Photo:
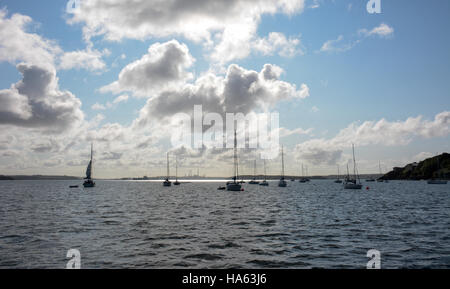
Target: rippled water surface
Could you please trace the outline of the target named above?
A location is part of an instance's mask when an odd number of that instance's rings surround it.
[[[76,181],[1,181],[0,186],[0,268],[65,268],[67,261],[66,252],[73,248],[81,251],[82,268],[356,268],[365,268],[368,259],[365,254],[372,248],[381,251],[381,264],[383,268],[450,268],[450,185],[432,186],[422,182],[369,183],[370,190],[348,191],[330,181],[313,181],[307,184],[290,182],[288,188],[278,188],[274,182],[269,188],[244,184],[245,192],[229,192],[216,190],[223,183],[189,183],[178,187],[164,188],[161,183],[117,181],[97,181],[97,187],[89,189],[69,189]]]

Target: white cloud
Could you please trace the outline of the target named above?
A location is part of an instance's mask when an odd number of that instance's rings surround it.
[[[4,9],[0,9],[0,61],[7,61],[14,65],[21,61],[42,66],[53,66],[57,55],[63,52],[56,42],[46,39],[36,34],[26,32],[26,29],[34,23],[29,16],[18,14],[14,14],[9,18],[7,18],[7,11]]]
[[[262,15],[281,13],[288,15],[302,12],[304,8],[304,0],[218,0],[214,1],[206,0],[187,1],[183,0],[159,1],[161,0],[124,2],[119,0],[94,0],[89,2],[85,1],[81,6],[81,10],[70,19],[68,23],[83,23],[85,39],[89,39],[97,35],[103,35],[107,40],[118,41],[124,38],[138,39],[142,40],[151,38],[172,37],[182,36],[195,42],[201,43],[208,48],[215,47],[212,52],[211,58],[222,64],[235,59],[241,59],[247,56],[252,49],[251,43],[257,39],[256,35],[258,26]]]
[[[119,103],[128,101],[129,97],[128,95],[124,94],[125,95],[121,95],[114,99],[113,104],[117,104]]]
[[[321,48],[319,52],[334,52],[336,53],[345,52],[351,49],[362,41],[362,38],[377,35],[382,38],[387,38],[393,36],[394,30],[393,28],[384,23],[383,23],[376,27],[371,30],[364,29],[360,29],[358,32],[359,37],[357,39],[345,42],[344,41],[344,35],[339,35],[337,39],[333,40],[329,40],[324,43]]]
[[[278,50],[278,54],[283,57],[289,57],[287,58],[293,57],[299,54],[305,54],[300,47],[300,40],[296,38],[292,38],[287,39],[283,33],[275,32],[271,32],[268,37],[259,39],[255,41],[254,48],[255,50],[260,52],[266,55],[271,55]]]
[[[300,158],[307,159],[316,164],[322,163],[331,164],[337,160],[343,150],[348,149],[352,143],[358,146],[380,145],[383,146],[403,146],[407,145],[415,138],[431,138],[448,136],[450,133],[450,111],[445,111],[436,115],[434,120],[426,120],[421,116],[408,118],[404,121],[400,121],[390,122],[384,119],[377,121],[366,121],[361,124],[354,123],[343,129],[333,138],[329,139],[313,139],[297,145],[297,150]]]
[[[95,102],[94,106],[93,104],[91,108],[93,110],[106,110],[106,106],[101,104],[97,102],[96,104]]]
[[[393,35],[394,33],[394,29],[388,25],[384,23],[383,23],[378,26],[369,31],[370,30],[364,29],[359,30],[359,32],[361,35],[368,36],[379,35],[377,36],[383,37],[385,38]]]
[[[91,48],[91,44],[84,50],[65,52],[60,47],[56,41],[49,40],[37,34],[26,32],[27,29],[34,24],[32,18],[28,16],[19,14],[14,14],[8,19],[6,9],[0,9],[0,61],[6,61],[14,65],[20,62],[24,62],[37,65],[41,67],[46,66],[49,70],[56,66],[61,69],[85,69],[93,71],[105,69],[106,65],[101,58],[110,53],[107,49],[102,52]]]
[[[303,83],[299,89],[293,84],[279,80],[278,78],[282,71],[279,67],[267,63],[260,72],[247,70],[234,64],[229,66],[225,77],[221,77],[210,73],[200,77],[192,84],[187,84],[161,93],[157,96],[149,99],[147,103],[140,113],[137,123],[142,126],[146,124],[152,119],[158,119],[169,118],[180,112],[192,112],[194,105],[203,105],[203,112],[213,112],[221,114],[228,113],[242,113],[246,114],[253,111],[262,110],[267,110],[278,102],[283,100],[294,99],[303,99],[309,96],[309,87]]]
[[[103,55],[107,55],[108,51],[101,52],[97,50],[92,50],[90,47],[85,50],[81,50],[69,52],[64,53],[61,57],[59,65],[59,68],[64,70],[73,69],[79,69],[83,68],[92,71],[96,71],[105,69],[106,65],[102,59]]]
[[[126,91],[133,92],[133,96],[148,97],[157,92],[175,86],[182,84],[193,77],[192,73],[185,71],[196,61],[190,54],[187,46],[175,40],[163,43],[156,43],[150,46],[147,53],[140,59],[128,65],[120,72],[118,80],[100,89],[102,93],[111,92],[117,94]]]
[[[279,127],[279,134],[280,138],[286,137],[294,135],[309,135],[312,133],[313,129],[311,128],[304,130],[306,129],[299,128],[291,130],[286,128],[281,127],[280,129]]]
[[[329,40],[325,42],[322,46],[320,50],[322,52],[337,52],[335,53],[343,52],[347,51],[351,49],[358,43],[359,43],[359,40],[353,42],[343,43],[344,38],[343,35],[339,35],[337,39],[333,40]]]

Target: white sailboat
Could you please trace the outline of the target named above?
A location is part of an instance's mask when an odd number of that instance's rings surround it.
[[[91,152],[90,161],[87,168],[86,173],[86,177],[84,182],[83,185],[86,188],[91,187],[95,187],[95,183],[92,179],[93,163],[93,145],[91,142]]]
[[[172,184],[170,180],[169,181],[170,176],[169,165],[169,153],[167,153],[167,175],[166,179],[163,183],[163,186],[168,187],[170,187]]]
[[[282,167],[281,178],[278,184],[279,187],[287,187],[287,184],[285,180],[285,176],[284,161],[284,148],[282,145]]]
[[[259,184],[259,181],[256,181],[256,160],[254,160],[254,174],[253,179],[248,183],[251,184],[255,185]]]
[[[176,186],[180,185],[180,182],[178,180],[178,156],[176,156],[176,179],[174,183],[175,187]]]
[[[237,133],[235,129],[234,138],[234,173],[233,180],[232,182],[228,182],[226,185],[228,191],[240,191],[242,190],[242,186],[237,181],[238,175],[237,156]]]
[[[345,189],[361,189],[362,187],[359,177],[357,174],[356,162],[354,148],[354,144],[352,144],[353,155],[354,173],[353,179],[351,179],[349,173],[347,173],[347,178],[345,179],[344,186]],[[347,172],[348,170],[348,165],[347,167]]]
[[[263,186],[269,186],[269,183],[267,182],[266,171],[266,161],[264,158],[264,180],[258,185]]]
[[[447,184],[447,181],[446,180],[438,179],[433,179],[435,178],[432,179],[427,181],[428,184],[437,185],[443,185]],[[437,165],[439,171],[441,167],[440,168],[439,156],[437,156]],[[439,175],[438,176],[439,178]]]

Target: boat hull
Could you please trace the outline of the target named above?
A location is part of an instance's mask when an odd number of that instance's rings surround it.
[[[362,189],[362,185],[361,184],[347,183],[345,184],[344,185],[344,189],[358,190]]]
[[[242,186],[238,183],[230,183],[228,184],[227,185],[227,191],[240,191],[242,190]]]
[[[443,185],[447,184],[447,181],[443,180],[430,180],[426,183],[436,185]]]
[[[88,180],[83,183],[83,187],[88,188],[96,187],[95,186],[95,182],[92,181],[92,180]]]
[[[258,181],[250,181],[249,184],[255,185],[260,184]]]
[[[287,185],[286,181],[282,180],[280,180],[278,184],[279,187],[287,187]]]
[[[263,186],[269,186],[269,183],[265,181],[262,182],[258,185]]]

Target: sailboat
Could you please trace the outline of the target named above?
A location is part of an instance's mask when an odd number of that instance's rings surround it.
[[[380,175],[384,175],[382,173],[381,165],[381,162],[379,160],[379,171]],[[384,182],[384,181],[382,177],[381,177],[377,179],[377,182]],[[386,181],[387,183],[387,180]]]
[[[163,181],[163,186],[168,187],[170,187],[172,184],[170,180],[169,181],[170,176],[169,165],[169,153],[167,153],[167,176],[164,182]]]
[[[238,172],[237,157],[238,159],[237,152],[237,133],[235,129],[234,138],[234,173],[233,180],[232,182],[228,182],[226,185],[228,191],[240,191],[242,190],[242,186],[237,181],[238,176]]]
[[[338,170],[337,180],[333,181],[336,183],[337,183],[341,184],[342,182],[342,180],[340,180],[340,170],[339,165],[337,166]]]
[[[304,167],[303,162],[301,166],[302,175],[301,179],[298,181],[301,183],[306,183],[307,181],[307,180],[304,175]]]
[[[345,179],[344,186],[345,189],[361,189],[362,187],[362,185],[357,174],[356,162],[354,148],[354,144],[352,144],[353,157],[354,173],[353,179],[350,179],[350,176],[348,170],[348,165],[347,168],[347,178]]]
[[[285,180],[285,176],[283,175],[285,175],[284,164],[284,147],[282,147],[282,167],[281,178],[278,184],[279,187],[287,187],[287,184]]]
[[[433,179],[427,181],[428,184],[439,185],[443,185],[447,184],[447,181],[446,180],[436,179],[433,178]],[[439,156],[437,156],[437,165],[438,171],[439,171],[441,167],[440,168]]]
[[[256,160],[254,160],[254,175],[253,179],[248,183],[251,184],[255,185],[259,184],[259,181],[256,181]]]
[[[178,180],[178,156],[176,156],[176,179],[174,183],[175,187],[176,186],[180,185],[180,182]]]
[[[93,145],[91,142],[91,152],[90,161],[87,168],[86,173],[86,177],[84,182],[83,185],[86,188],[91,187],[95,187],[95,183],[92,179],[92,175],[93,159]]]
[[[267,182],[266,175],[266,161],[264,158],[264,180],[258,185],[263,186],[269,186],[269,183]]]

